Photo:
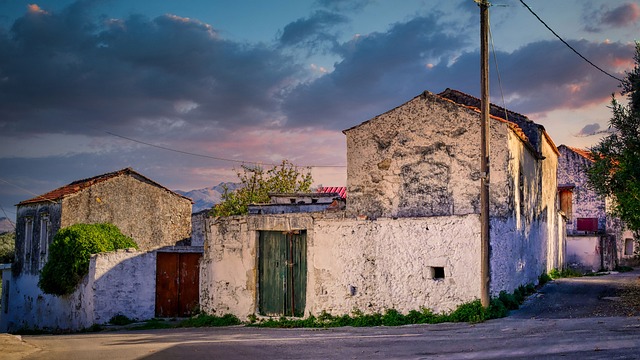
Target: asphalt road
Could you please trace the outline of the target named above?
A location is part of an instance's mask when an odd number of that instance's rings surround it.
[[[40,350],[28,355],[27,359],[298,359],[640,359],[640,321],[637,303],[629,289],[640,288],[639,271],[629,273],[561,280],[546,284],[537,295],[530,297],[520,309],[511,313],[509,317],[476,324],[446,324],[393,327],[318,329],[263,329],[240,327],[107,332],[56,336],[23,336],[24,341]]]

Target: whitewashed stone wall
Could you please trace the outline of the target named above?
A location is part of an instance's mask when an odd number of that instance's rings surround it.
[[[478,112],[442,98],[428,91],[406,103],[344,132],[347,137],[347,181],[349,195],[347,210],[355,215],[366,215],[371,218],[384,217],[405,217],[463,215],[479,212],[480,156],[480,116]],[[507,133],[511,131],[506,123],[492,119],[490,123],[491,153],[491,190],[491,206],[493,214],[504,215],[508,212],[507,162],[509,155],[506,145]]]
[[[100,324],[107,323],[114,315],[124,315],[133,319],[144,320],[153,318],[155,314],[156,266],[156,252],[141,252],[130,249],[98,254],[91,257],[89,277],[93,278],[93,303],[94,310],[93,323]]]
[[[146,253],[133,250],[120,250],[118,251],[93,255],[90,262],[89,272],[83,279],[74,293],[64,296],[56,296],[44,294],[37,285],[39,277],[37,275],[25,274],[11,277],[9,288],[10,293],[8,311],[0,315],[0,331],[15,331],[21,329],[76,330],[89,327],[94,324],[105,324],[115,315],[120,314],[141,320],[153,318],[155,308],[155,253]]]
[[[480,254],[479,231],[479,217],[475,215],[390,219],[381,217],[375,221],[365,221],[342,217],[342,213],[332,215],[314,214],[262,215],[215,219],[211,225],[211,232],[201,268],[201,307],[205,312],[215,314],[231,313],[243,319],[257,311],[257,268],[256,249],[260,230],[307,230],[307,277],[306,314],[318,314],[325,311],[335,314],[346,314],[356,309],[366,312],[381,312],[390,307],[405,312],[426,307],[438,312],[451,310],[460,304],[479,297],[479,264]],[[444,267],[445,279],[434,280],[431,267]],[[351,295],[350,287],[355,287],[355,293]]]
[[[558,185],[574,185],[572,197],[572,214],[569,214],[569,220],[567,224],[567,231],[572,235],[576,229],[577,218],[598,218],[598,226],[599,230],[605,231],[607,218],[606,210],[606,201],[587,186],[587,177],[586,170],[591,165],[591,161],[573,151],[565,145],[560,145],[558,148],[561,154],[557,172]]]

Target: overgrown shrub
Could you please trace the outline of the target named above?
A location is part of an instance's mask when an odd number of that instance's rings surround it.
[[[130,324],[135,322],[136,320],[128,317],[124,315],[119,314],[114,316],[109,320],[109,324],[115,325],[119,325],[121,326]]]
[[[46,293],[60,296],[72,293],[80,281],[88,272],[90,258],[92,254],[126,248],[138,248],[137,244],[130,238],[122,234],[115,225],[106,224],[76,224],[59,230],[54,237],[53,241],[49,248],[49,256],[47,262],[41,271],[38,286]]]
[[[0,263],[11,263],[14,261],[15,253],[15,232],[9,232],[0,234]]]
[[[231,314],[226,314],[220,317],[212,315],[200,314],[183,321],[178,325],[181,327],[211,327],[224,326],[239,325],[243,323],[235,316]]]

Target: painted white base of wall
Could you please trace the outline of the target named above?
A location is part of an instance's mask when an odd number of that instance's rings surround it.
[[[78,330],[96,324],[105,324],[115,315],[121,314],[130,318],[147,319],[154,317],[155,303],[155,282],[156,258],[155,253],[148,253],[126,250],[121,250],[114,252],[92,255],[88,274],[82,281],[75,292],[66,296],[55,296],[42,293],[37,284],[39,277],[35,275],[22,275],[16,278],[10,276],[8,307],[0,315],[0,331],[15,331],[21,329]]]

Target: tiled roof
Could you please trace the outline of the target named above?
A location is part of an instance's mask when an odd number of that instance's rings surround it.
[[[562,145],[564,146],[568,149],[579,155],[592,162],[594,161],[593,158],[592,154],[589,150],[572,147],[566,145]]]
[[[525,116],[503,108],[490,103],[490,118],[505,123],[523,142],[536,156],[540,156],[539,152],[535,144],[539,143],[540,139],[531,139],[523,129],[519,123],[531,130],[532,128],[537,129],[542,129],[543,135],[549,143],[553,151],[559,155],[557,147],[541,125],[535,123]],[[480,113],[480,99],[474,97],[460,91],[447,88],[446,90],[439,94],[434,94],[428,91],[426,91],[414,98],[421,97],[432,96],[478,113]],[[371,121],[377,117],[371,119],[347,129],[343,130],[343,134],[347,132]],[[506,113],[509,120],[500,117]],[[533,136],[536,133],[531,132]],[[401,105],[395,108],[403,106]]]
[[[346,199],[347,195],[347,188],[345,187],[321,187],[317,189],[318,194],[319,193],[335,193],[339,194],[341,198]]]
[[[148,183],[166,190],[171,193],[189,200],[193,200],[176,193],[144,176],[130,168],[126,168],[121,170],[96,176],[91,178],[74,181],[74,182],[33,198],[20,202],[18,205],[30,204],[44,202],[54,202],[60,200],[69,195],[74,194],[101,182],[123,175],[134,175],[139,178]]]

